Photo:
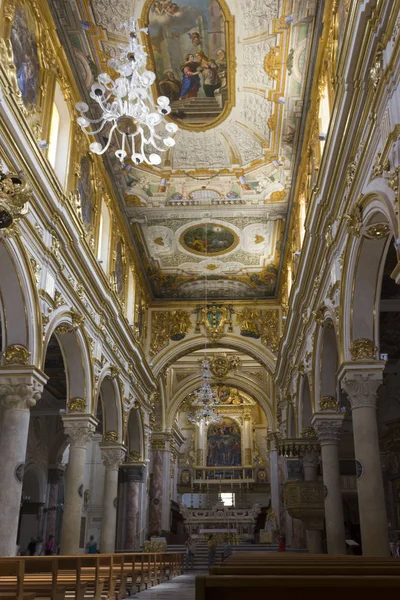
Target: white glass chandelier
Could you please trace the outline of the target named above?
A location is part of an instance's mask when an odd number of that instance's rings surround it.
[[[203,381],[201,387],[193,393],[194,399],[191,410],[187,415],[188,420],[197,426],[200,426],[203,422],[207,427],[210,422],[216,422],[220,421],[222,417],[215,410],[215,404],[217,399],[216,394],[212,389],[209,381],[212,376],[210,369],[210,363],[206,358],[202,362],[202,375]]]
[[[146,69],[147,54],[143,46],[138,41],[137,37],[140,32],[147,33],[147,28],[139,29],[136,21],[133,17],[129,23],[121,26],[129,32],[129,44],[119,46],[120,58],[108,60],[108,65],[120,75],[114,80],[106,73],[101,73],[91,88],[90,97],[97,102],[102,112],[101,118],[91,120],[86,115],[90,107],[84,102],[79,102],[76,107],[80,114],[77,121],[85,134],[95,135],[103,131],[107,138],[104,145],[97,141],[90,144],[90,150],[94,153],[101,155],[106,152],[115,136],[118,148],[114,153],[122,164],[128,156],[135,164],[146,163],[150,165],[159,165],[162,160],[160,154],[164,152],[176,144],[172,136],[179,130],[176,124],[165,121],[165,116],[171,112],[170,101],[166,96],[157,97],[157,106],[153,103],[150,88],[156,78],[154,73]],[[93,130],[88,129],[92,125],[99,126]]]

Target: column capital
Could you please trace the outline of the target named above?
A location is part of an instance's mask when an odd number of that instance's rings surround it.
[[[320,462],[320,457],[319,453],[317,449],[304,449],[304,450],[301,455],[301,459],[303,466],[303,468],[307,468],[310,467],[314,468],[318,467],[318,466]]]
[[[0,405],[6,409],[18,409],[23,410],[32,408],[40,398],[47,378],[44,374],[36,370],[23,369],[12,372],[11,369],[0,369]]]
[[[341,382],[341,387],[348,397],[349,399],[352,410],[365,407],[372,408],[376,408],[377,404],[377,391],[382,383],[382,372],[372,371],[373,372],[363,371],[351,371],[346,372]]]
[[[268,431],[268,433],[266,437],[267,445],[268,452],[277,451],[279,451],[279,441],[282,437],[282,435],[280,431]]]
[[[338,444],[340,439],[340,434],[344,417],[344,413],[328,413],[316,413],[312,420],[312,424],[317,434],[320,445],[333,444]]]
[[[79,417],[71,417],[67,415],[62,417],[64,428],[64,433],[68,436],[71,447],[86,448],[87,443],[91,440],[96,430],[97,420],[90,415],[83,415]]]
[[[126,454],[126,448],[121,444],[111,446],[109,445],[105,446],[101,446],[101,455],[103,463],[106,469],[117,470],[118,472],[120,464],[123,462]]]

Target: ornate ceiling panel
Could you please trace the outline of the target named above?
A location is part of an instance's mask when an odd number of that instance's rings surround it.
[[[85,97],[96,75],[107,69],[107,60],[115,55],[118,43],[122,42],[120,24],[133,14],[149,27],[148,45],[149,65],[157,74],[154,93],[170,96],[172,109],[171,118],[180,126],[175,147],[167,152],[160,168],[142,169],[129,165],[122,166],[110,155],[106,160],[124,211],[132,226],[132,236],[141,257],[153,296],[162,299],[200,299],[204,294],[204,280],[207,275],[210,297],[231,299],[275,297],[277,287],[293,172],[293,159],[296,149],[316,0],[150,0],[134,3],[129,0],[49,0],[56,16],[61,36]]]

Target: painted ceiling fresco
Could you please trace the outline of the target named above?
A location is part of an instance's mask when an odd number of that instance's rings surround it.
[[[120,24],[134,14],[149,28],[148,44],[149,66],[157,75],[154,93],[170,96],[172,106],[171,117],[179,126],[175,147],[167,151],[159,168],[138,168],[128,164],[123,166],[110,156],[105,159],[119,196],[121,206],[131,226],[132,239],[141,258],[153,297],[161,299],[199,299],[203,297],[206,277],[209,297],[231,299],[276,297],[287,223],[295,153],[298,143],[316,0],[146,0],[134,3],[129,0],[50,0],[63,43],[79,81],[83,97],[88,101],[88,91],[98,73],[108,69],[107,62],[122,40]]]

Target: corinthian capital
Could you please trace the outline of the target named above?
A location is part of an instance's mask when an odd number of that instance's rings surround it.
[[[352,410],[364,407],[376,408],[377,402],[377,391],[382,382],[382,379],[369,378],[367,373],[351,378],[345,377],[341,383],[343,391],[348,395]]]
[[[321,446],[325,444],[338,444],[340,439],[340,433],[342,426],[342,422],[344,418],[344,414],[336,414],[332,416],[327,414],[316,414],[313,419],[312,423],[318,437]]]
[[[63,418],[64,432],[68,436],[71,447],[86,448],[87,444],[92,438],[96,428],[96,420],[90,416],[78,419],[72,419],[67,416]]]
[[[24,377],[20,378],[16,377],[0,377],[0,404],[6,409],[28,409],[34,406],[41,396],[43,389],[43,383],[32,377]]]
[[[126,450],[122,445],[111,447],[101,447],[101,454],[104,466],[108,469],[114,470],[118,470],[120,465],[125,458]]]

